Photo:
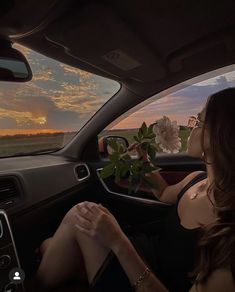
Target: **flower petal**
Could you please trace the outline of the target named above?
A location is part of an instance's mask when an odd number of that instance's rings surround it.
[[[170,153],[178,153],[182,146],[181,139],[179,136],[179,126],[178,126],[176,121],[171,121],[167,116],[163,116],[163,118],[157,121],[153,128],[154,133],[156,134],[155,141],[163,151],[163,152]]]

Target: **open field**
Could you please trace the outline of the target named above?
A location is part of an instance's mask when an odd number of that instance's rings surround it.
[[[54,133],[30,135],[24,135],[4,136],[0,136],[0,157],[11,156],[17,154],[23,153],[27,153],[44,149],[47,149],[61,147],[71,140],[76,133],[77,132],[68,132],[66,133]]]
[[[56,133],[40,134],[5,136],[0,136],[0,157],[11,156],[17,154],[21,154],[46,149],[57,148],[57,147],[61,148],[62,147],[69,142],[76,133],[77,132],[66,132],[64,133]],[[98,136],[100,137],[108,135],[112,135],[125,137],[130,143],[134,142],[133,136],[137,134],[138,129],[123,129],[125,130],[119,129],[121,130],[112,130],[104,131]],[[187,139],[190,132],[186,129],[182,129],[180,132],[180,136],[182,140],[182,152],[186,150]]]

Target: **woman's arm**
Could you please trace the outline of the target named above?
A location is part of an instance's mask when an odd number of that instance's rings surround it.
[[[138,254],[133,246],[127,237],[121,239],[117,245],[113,249],[113,250],[130,281],[131,284],[133,285],[146,268],[146,264],[144,262]],[[193,285],[189,292],[235,292],[235,282],[232,275],[231,271],[227,269],[218,269],[213,272],[209,277],[205,283],[199,283]],[[161,283],[152,272],[148,277],[143,280],[140,286],[135,292],[168,292],[167,288]]]
[[[94,239],[98,243],[110,249],[114,252],[127,275],[132,285],[133,285],[146,269],[146,265],[136,251],[134,247],[119,225],[114,216],[106,208],[99,204],[99,205],[92,202],[83,202],[76,206],[78,213],[74,215],[76,220],[75,227],[81,232]],[[135,291],[139,292],[166,292],[168,291],[160,281],[151,273],[143,281],[141,286]]]
[[[160,200],[163,202],[175,204],[177,202],[177,198],[180,191],[196,176],[200,173],[202,173],[202,171],[195,171],[186,176],[185,178],[178,183],[176,184],[167,186],[163,191],[160,197]]]
[[[167,182],[165,180],[161,175],[159,172],[152,172],[154,173],[149,173],[145,175],[147,176],[145,177],[150,178],[154,185],[157,185],[157,187],[156,189],[152,189],[152,193],[158,198],[156,199],[161,199],[161,197],[163,193],[168,186]]]
[[[196,171],[191,173],[178,183],[173,185],[168,185],[167,183],[162,176],[160,172],[154,172],[146,175],[150,177],[153,182],[153,184],[155,184],[159,187],[155,189],[152,189],[152,192],[160,201],[172,204],[175,204],[177,201],[177,197],[179,193],[186,184],[202,171]],[[129,150],[135,150],[137,153],[137,155],[140,159],[140,157],[145,161],[149,161],[148,156],[146,152],[142,150],[138,143],[133,143],[129,148]]]
[[[167,185],[167,184],[159,172],[154,173],[150,174],[151,178],[152,179],[156,181],[157,182],[155,183],[159,185],[159,188],[155,190],[152,190],[153,194],[161,201],[167,203],[175,204],[177,201],[177,197],[179,193],[187,183],[200,173],[203,171],[196,171],[188,175],[182,180],[176,184],[172,185]]]
[[[112,249],[114,253],[117,257],[119,261],[130,281],[132,286],[136,281],[143,273],[147,267],[145,263],[138,254],[130,241],[126,236],[122,236],[115,246]],[[143,279],[140,285],[136,291],[139,292],[165,292],[169,291],[166,288],[157,278],[151,271],[147,277]]]

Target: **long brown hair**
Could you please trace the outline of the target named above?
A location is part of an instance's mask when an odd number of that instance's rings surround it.
[[[230,270],[235,281],[235,88],[229,88],[211,95],[208,99],[206,107],[206,112],[204,125],[202,131],[202,148],[205,153],[205,158],[209,155],[213,172],[214,180],[208,190],[207,194],[210,200],[210,194],[212,190],[214,194],[214,210],[217,218],[216,222],[204,227],[204,232],[199,242],[200,252],[200,259],[195,272],[197,276],[196,282],[205,282],[211,272],[219,268],[226,268]],[[209,136],[209,147],[207,150],[204,143],[204,134],[206,130]],[[209,153],[207,152],[209,148]]]

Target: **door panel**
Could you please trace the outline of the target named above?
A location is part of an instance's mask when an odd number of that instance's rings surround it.
[[[171,206],[167,204],[159,202],[154,198],[145,197],[142,193],[141,197],[137,195],[129,195],[122,193],[120,189],[113,191],[104,186],[97,173],[98,169],[102,168],[107,164],[107,160],[101,160],[100,162],[90,163],[89,164],[96,181],[94,184],[98,186],[96,192],[94,192],[95,195],[94,200],[98,202],[102,202],[116,217],[123,226],[145,223],[154,220],[161,220],[167,213]],[[176,154],[174,155],[161,155],[156,158],[156,163],[161,169],[161,173],[168,183],[169,184],[173,184],[178,182],[191,172],[201,170],[205,170],[205,165],[200,159],[192,158],[185,154]]]

